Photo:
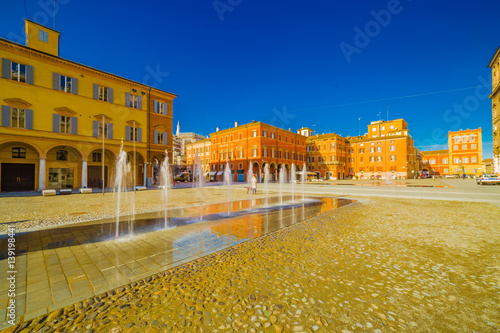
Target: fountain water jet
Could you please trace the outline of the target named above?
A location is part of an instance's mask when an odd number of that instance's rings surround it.
[[[160,166],[160,170],[161,184],[163,185],[163,189],[162,194],[163,194],[164,212],[165,224],[165,228],[167,228],[167,224],[168,218],[167,214],[168,196],[168,190],[170,186],[170,170],[169,163],[168,150],[165,150],[165,158],[161,165]]]
[[[279,185],[280,201],[281,206],[283,203],[283,185],[285,181],[286,173],[286,171],[284,167],[282,166],[280,170],[279,178]]]
[[[231,182],[231,172],[228,161],[226,161],[226,164],[223,177],[224,177],[224,185],[226,186],[227,190],[227,214],[229,217],[230,213],[230,202]]]
[[[266,206],[269,206],[269,190],[268,185],[270,176],[269,165],[267,162],[264,168],[264,182],[266,194]]]
[[[307,170],[306,169],[306,165],[304,162],[301,175],[302,189],[302,200],[304,200],[305,190],[305,183]]]
[[[292,198],[292,202],[295,202],[295,196],[294,198],[295,191],[296,173],[295,166],[293,162],[291,166],[290,176],[291,180]]]
[[[130,177],[131,168],[129,163],[127,163],[127,153],[123,149],[123,140],[122,143],[118,159],[116,163],[116,180],[117,202],[116,221],[115,234],[115,238],[118,238],[119,234],[119,225],[121,205],[121,196],[122,192],[126,192],[127,186],[127,181]]]
[[[250,195],[252,195],[252,182],[251,180],[253,176],[253,172],[252,167],[253,169],[252,162],[253,161],[250,161],[247,172],[247,179]],[[250,201],[250,210],[252,210],[252,201]]]
[[[196,153],[194,162],[193,167],[193,185],[196,184],[199,189],[200,209],[200,221],[204,220],[203,219],[203,206],[202,193],[202,189],[204,182],[203,172],[201,166],[201,162],[198,153]]]

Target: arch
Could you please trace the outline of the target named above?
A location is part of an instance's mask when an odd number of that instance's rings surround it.
[[[136,154],[136,160],[142,159],[140,160],[145,161],[146,161],[146,159],[144,155],[141,152],[137,151],[135,152]],[[132,150],[130,151],[124,151],[128,154],[127,155],[131,154],[129,155],[133,156],[134,152],[134,151]]]
[[[0,151],[4,145],[14,144],[18,143],[20,144],[24,144],[28,146],[37,152],[39,157],[45,157],[45,156],[42,151],[39,147],[33,144],[28,141],[21,138],[14,140],[12,140],[8,139],[1,142],[0,143]]]
[[[71,148],[80,154],[80,159],[83,159],[85,155],[83,153],[79,148],[71,144],[62,143],[58,143],[51,146],[46,149],[45,148],[44,154],[45,158],[49,152],[53,149],[57,147],[67,147]]]
[[[331,171],[326,171],[325,174],[325,179],[328,180],[335,178],[333,176],[333,172]]]

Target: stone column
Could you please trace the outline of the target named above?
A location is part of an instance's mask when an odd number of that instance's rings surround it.
[[[148,163],[146,162],[144,162],[143,165],[143,186],[147,186],[147,167]]]
[[[87,160],[82,160],[82,180],[81,187],[83,188],[87,188]]]
[[[46,157],[40,157],[39,160],[39,182],[38,191],[41,191],[46,189]]]

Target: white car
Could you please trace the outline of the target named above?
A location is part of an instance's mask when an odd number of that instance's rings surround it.
[[[495,174],[484,174],[476,178],[476,182],[478,185],[493,184],[491,185],[497,184],[495,185],[500,185],[500,176],[496,176]]]

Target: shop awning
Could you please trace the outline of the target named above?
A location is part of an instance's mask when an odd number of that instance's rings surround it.
[[[215,171],[211,171],[210,174],[210,176],[212,176],[216,175],[217,172]]]
[[[220,171],[218,172],[217,173],[218,177],[219,175],[223,175],[224,171]]]

